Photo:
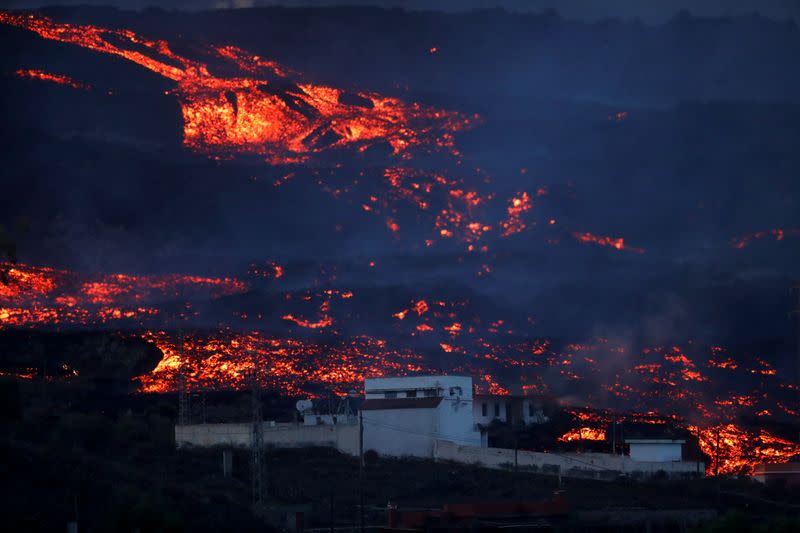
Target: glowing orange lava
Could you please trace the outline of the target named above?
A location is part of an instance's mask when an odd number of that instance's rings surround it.
[[[645,249],[631,247],[625,244],[624,238],[620,237],[597,236],[589,232],[574,232],[573,234],[574,238],[580,242],[595,244],[600,246],[609,247],[619,250],[627,250],[639,253],[644,253]]]
[[[786,237],[791,236],[793,237],[800,236],[800,229],[774,229],[750,233],[737,237],[732,240],[732,246],[737,249],[743,249],[749,246],[754,241],[769,238],[774,238],[775,241],[782,241]]]
[[[167,299],[177,299],[199,291],[213,298],[244,292],[247,288],[244,282],[229,278],[213,278],[178,274],[141,276],[114,274],[83,276],[67,271],[21,264],[14,265],[0,264],[7,271],[8,283],[0,283],[0,329],[11,327],[33,327],[40,326],[104,324],[119,320],[143,319],[159,314],[158,302]]]
[[[604,429],[593,428],[589,427],[581,427],[568,431],[557,439],[562,442],[568,442],[589,440],[594,441],[602,441],[606,439],[606,433]]]
[[[466,312],[467,302],[415,297],[396,303],[392,328],[423,346],[418,352],[363,333],[344,337],[332,329],[344,322],[331,302],[359,298],[345,289],[302,294],[296,299],[314,306],[309,311],[281,308],[277,314],[295,337],[283,338],[219,327],[180,334],[144,324],[145,320],[168,313],[164,301],[179,302],[175,318],[187,326],[197,313],[187,302],[188,295],[201,290],[206,300],[243,293],[249,286],[238,279],[179,275],[78,274],[52,268],[27,265],[1,265],[9,283],[0,283],[0,328],[110,324],[131,329],[160,348],[165,356],[153,371],[139,378],[142,392],[175,391],[183,378],[193,386],[218,389],[246,387],[249,373],[258,367],[263,384],[289,395],[309,394],[322,386],[342,393],[362,386],[363,377],[439,371],[423,352],[456,361],[450,371],[474,376],[478,390],[506,396],[513,380],[526,382],[522,389],[543,393],[554,390],[582,390],[587,401],[623,403],[639,414],[627,418],[636,421],[661,420],[686,425],[712,460],[708,472],[724,474],[750,470],[757,462],[781,462],[800,452],[800,445],[763,430],[746,429],[737,421],[746,417],[797,416],[797,406],[785,397],[773,401],[773,392],[795,393],[769,361],[736,359],[718,347],[657,346],[636,350],[601,339],[558,345],[550,340],[515,336],[507,317],[484,317]],[[394,236],[407,226],[398,213],[398,200],[428,214],[434,226],[424,242],[427,248],[438,239],[458,241],[470,253],[488,253],[485,236],[511,237],[530,227],[526,219],[533,207],[532,194],[518,191],[493,217],[484,212],[491,201],[506,202],[468,181],[490,182],[478,168],[455,177],[438,171],[405,167],[414,150],[437,151],[460,164],[464,162],[454,144],[454,134],[472,126],[478,118],[368,92],[350,92],[306,79],[286,67],[232,46],[211,46],[207,63],[177,55],[167,41],[149,39],[130,31],[62,23],[37,15],[0,12],[1,23],[29,30],[44,38],[130,61],[174,82],[172,93],[181,105],[185,147],[213,157],[254,154],[272,164],[291,164],[346,147],[357,153],[382,144],[389,146],[394,162],[375,167],[375,180],[387,187],[387,195],[369,193],[357,202],[364,211],[378,215]],[[561,441],[602,440],[611,414],[576,413],[578,426],[561,436]],[[577,242],[640,253],[645,250],[628,246],[623,238],[574,232]],[[739,250],[756,240],[800,235],[800,230],[775,229],[743,235],[731,243]],[[17,71],[18,76],[80,88],[87,87],[64,76],[31,69]],[[250,276],[278,280],[285,275],[283,266],[270,262],[251,266]],[[733,375],[744,384],[742,390],[710,390],[717,376]],[[229,78],[214,74],[220,63],[239,70]],[[623,122],[627,112],[611,114],[609,120]],[[290,171],[274,184],[283,185],[295,175]],[[477,275],[482,278],[493,270],[484,263]],[[326,342],[306,340],[303,335],[321,337],[324,332]],[[33,379],[35,369],[19,373],[20,377]],[[332,194],[341,194],[342,188],[331,186]]]
[[[214,158],[230,157],[240,154],[256,154],[271,164],[292,164],[306,161],[313,155],[348,147],[357,153],[379,144],[390,145],[392,155],[409,160],[415,150],[444,152],[458,165],[464,162],[454,144],[454,134],[474,125],[480,117],[437,109],[366,91],[348,91],[305,79],[302,75],[275,62],[233,46],[208,46],[203,61],[177,54],[167,40],[149,39],[128,30],[57,22],[41,15],[0,12],[0,22],[32,31],[44,38],[74,45],[133,62],[175,83],[175,88],[168,92],[179,100],[183,122],[183,142],[187,148]],[[370,202],[361,203],[363,210],[382,214],[388,229],[397,237],[404,224],[394,214],[397,210],[392,200],[405,200],[422,210],[431,209],[434,201],[447,204],[433,211],[436,238],[461,240],[471,245],[493,231],[503,238],[522,232],[527,226],[523,215],[532,207],[528,193],[522,192],[510,199],[506,219],[492,223],[474,210],[487,204],[494,197],[466,186],[464,178],[446,177],[444,173],[392,166],[383,173],[391,189],[386,198],[371,197]],[[76,84],[67,78],[29,70],[27,76],[43,80]],[[239,71],[227,78],[216,75],[225,66],[233,66]],[[487,183],[489,178],[476,169],[469,179]],[[296,173],[291,172],[275,182],[276,186],[283,184]],[[480,278],[491,270],[488,266],[479,273]],[[433,239],[425,239],[426,247],[434,243]]]
[[[414,147],[453,148],[453,133],[470,126],[472,120],[457,113],[434,109],[373,93],[348,93],[340,89],[299,79],[294,73],[278,64],[232,46],[212,47],[211,52],[217,59],[235,64],[246,76],[223,78],[212,75],[207,64],[183,57],[173,52],[168,41],[147,39],[129,30],[106,29],[94,26],[62,23],[37,15],[0,12],[0,22],[34,31],[44,38],[77,45],[98,52],[116,56],[135,63],[175,82],[177,86],[174,92],[181,104],[184,123],[184,144],[201,153],[256,153],[273,163],[289,163],[302,161],[312,154],[348,145],[361,149],[379,142],[388,143],[395,154],[402,154]]]
[[[695,426],[689,426],[690,431],[698,437],[701,449],[710,457],[711,461],[707,468],[707,473],[711,475],[720,474],[726,474],[751,473],[756,465],[760,463],[784,462],[793,456],[800,454],[800,443],[779,438],[764,429],[758,430],[747,430],[731,423],[702,428]]]
[[[76,82],[69,76],[58,74],[53,74],[37,69],[19,69],[14,73],[19,77],[45,81],[67,86],[76,89],[88,89],[90,86]]]
[[[194,388],[221,389],[240,389],[248,386],[248,376],[256,364],[262,369],[259,374],[264,386],[272,387],[290,395],[312,394],[322,387],[344,394],[353,389],[362,390],[364,376],[401,375],[430,370],[414,352],[391,350],[382,339],[358,338],[326,344],[300,340],[268,338],[256,332],[242,333],[221,330],[205,334],[182,336],[160,332],[148,332],[144,336],[164,353],[164,358],[153,372],[140,378],[142,392],[162,392],[176,390],[182,375]]]
[[[532,205],[530,197],[526,192],[522,192],[520,195],[511,199],[509,207],[507,208],[508,218],[500,224],[503,229],[501,236],[506,237],[523,231],[526,226],[522,219],[522,214],[531,209]]]

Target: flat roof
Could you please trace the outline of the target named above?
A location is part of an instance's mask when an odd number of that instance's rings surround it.
[[[404,398],[382,399],[367,399],[361,405],[360,410],[383,410],[406,409],[432,409],[438,407],[443,399],[442,397],[425,397],[421,398]]]
[[[411,375],[389,376],[366,376],[365,379],[375,380],[376,379],[404,379],[427,378],[471,378],[471,375],[451,374],[409,374]]]
[[[438,389],[443,389],[456,386],[462,388],[462,396],[472,398],[472,378],[468,376],[442,375],[419,375],[415,376],[383,377],[366,378],[364,382],[364,387],[367,394],[384,391],[392,391]]]
[[[645,438],[637,438],[635,439],[625,439],[625,443],[640,444],[684,444],[686,441],[683,439],[663,439],[655,438],[651,439]]]

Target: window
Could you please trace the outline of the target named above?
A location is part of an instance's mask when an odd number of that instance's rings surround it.
[[[488,406],[486,402],[482,403],[481,410],[482,416],[485,417],[488,415]]]
[[[449,391],[449,395],[452,396],[460,396],[462,392],[462,391],[461,387],[450,387]]]
[[[424,390],[424,396],[427,397],[432,397],[436,395],[436,393],[435,389],[428,389]]]
[[[500,404],[498,403],[497,402],[494,406],[494,415],[495,417],[499,417],[500,415]]]
[[[392,399],[397,398],[397,392],[393,391],[389,392],[385,392],[385,393],[384,397],[387,399]]]
[[[406,396],[408,398],[416,398],[417,396],[417,391],[415,390],[410,390],[412,391],[407,391]]]

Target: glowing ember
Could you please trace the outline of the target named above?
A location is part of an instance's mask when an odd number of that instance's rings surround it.
[[[526,192],[522,192],[520,195],[511,199],[508,209],[508,218],[500,224],[503,229],[501,236],[506,237],[523,231],[526,226],[522,219],[523,212],[524,213],[532,208],[531,200]]]
[[[303,319],[295,317],[291,314],[283,315],[283,319],[292,322],[301,327],[312,329],[316,329],[330,327],[333,323],[333,319],[329,316],[324,316],[318,320],[313,322]]]
[[[284,270],[282,266],[273,262],[267,262],[260,265],[252,264],[247,272],[252,276],[265,278],[278,279],[282,278],[284,274]]]
[[[644,253],[645,250],[641,248],[634,248],[626,245],[623,237],[616,238],[605,236],[598,236],[588,232],[576,232],[572,234],[577,241],[584,243],[589,243],[607,247],[611,247],[618,250],[627,250],[639,253]]]
[[[20,69],[14,73],[19,77],[32,79],[49,82],[67,86],[76,89],[88,89],[90,86],[76,82],[68,76],[59,74],[52,74],[41,70],[33,69]]]
[[[773,229],[769,230],[750,233],[736,238],[732,240],[732,246],[737,249],[743,249],[749,246],[754,241],[768,238],[772,238],[776,241],[782,241],[786,237],[793,237],[800,236],[800,229]]]

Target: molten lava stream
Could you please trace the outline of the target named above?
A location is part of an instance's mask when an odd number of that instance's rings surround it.
[[[385,341],[368,337],[358,337],[348,340],[337,340],[324,344],[302,339],[280,339],[267,337],[257,332],[241,333],[228,330],[196,332],[180,336],[162,331],[145,333],[144,338],[153,343],[164,353],[164,357],[154,371],[139,378],[141,392],[164,392],[176,390],[181,379],[185,378],[191,387],[199,389],[240,389],[248,386],[247,379],[256,362],[263,371],[260,377],[264,386],[276,389],[289,396],[308,395],[328,389],[343,395],[353,389],[362,390],[364,376],[403,375],[431,370],[419,356],[410,351],[389,349]]]
[[[273,61],[268,61],[232,46],[211,46],[210,50],[216,60],[234,63],[244,75],[223,79],[212,74],[209,65],[174,53],[167,41],[147,39],[129,30],[113,30],[96,26],[60,23],[40,15],[0,12],[0,22],[32,31],[44,38],[74,45],[126,59],[177,83],[175,94],[180,101],[184,123],[184,144],[194,150],[204,153],[253,153],[264,156],[271,163],[291,163],[303,161],[311,154],[348,145],[362,148],[378,142],[387,142],[398,156],[415,147],[427,147],[454,151],[452,134],[470,126],[474,120],[458,113],[430,108],[373,93],[348,93],[340,89],[298,79],[297,74]],[[53,77],[38,77],[54,81]]]

